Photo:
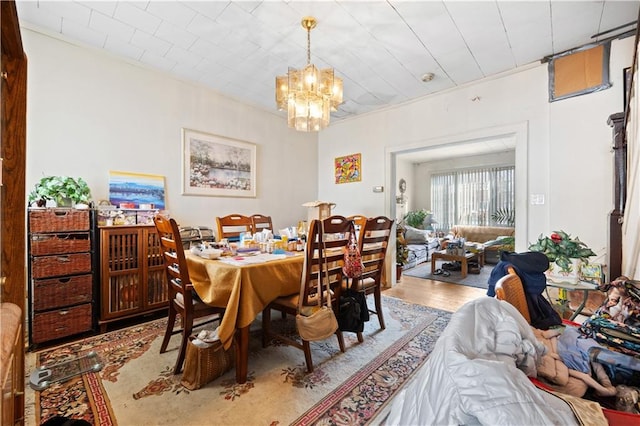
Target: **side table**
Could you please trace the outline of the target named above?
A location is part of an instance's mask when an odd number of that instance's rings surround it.
[[[478,258],[480,266],[480,258],[478,253],[465,252],[465,253],[461,255],[451,254],[447,253],[446,250],[441,250],[433,253],[431,257],[431,271],[432,275],[436,268],[436,260],[449,261],[456,261],[461,262],[461,277],[466,278],[468,271],[468,261],[473,259]]]
[[[547,287],[551,287],[573,291],[574,290],[579,290],[583,291],[583,298],[580,304],[576,309],[570,318],[571,322],[581,313],[585,306],[588,299],[589,292],[594,291],[600,291],[597,285],[590,283],[581,281],[576,284],[570,283],[558,283],[547,281],[546,284]],[[546,295],[550,303],[553,303],[546,288],[545,289]]]

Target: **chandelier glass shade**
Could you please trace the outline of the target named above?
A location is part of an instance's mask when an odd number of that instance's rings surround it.
[[[343,102],[343,84],[341,79],[335,76],[334,70],[330,68],[320,70],[314,65],[310,63],[310,31],[317,25],[314,17],[304,17],[301,24],[307,31],[307,64],[302,70],[289,67],[287,75],[276,76],[276,104],[279,110],[288,110],[288,126],[299,131],[318,131],[328,126],[330,121],[330,111],[336,111],[338,106]]]

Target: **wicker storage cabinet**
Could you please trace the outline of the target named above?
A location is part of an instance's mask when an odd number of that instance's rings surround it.
[[[164,263],[157,232],[154,225],[125,225],[123,226],[99,226],[100,244],[100,312],[99,324],[101,332],[105,332],[109,323],[127,318],[142,316],[151,312],[166,309],[168,305],[168,293]]]
[[[30,319],[29,328],[30,344],[36,345],[95,330],[97,322],[95,312],[96,280],[94,272],[97,268],[96,263],[95,237],[92,226],[95,216],[94,210],[56,209],[30,209],[28,213],[29,241],[29,277]]]

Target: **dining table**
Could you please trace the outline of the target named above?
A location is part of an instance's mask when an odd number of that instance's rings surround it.
[[[279,297],[299,293],[305,252],[287,252],[283,254],[261,253],[262,254],[224,257],[212,260],[186,251],[186,258],[190,276],[194,289],[203,302],[211,306],[224,307],[225,311],[217,331],[224,348],[228,350],[236,339],[236,381],[241,384],[247,381],[248,365],[249,329],[251,324],[269,303]]]

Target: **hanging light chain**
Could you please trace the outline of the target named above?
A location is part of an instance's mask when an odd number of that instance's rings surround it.
[[[308,25],[307,27],[307,65],[309,65],[311,63],[310,58],[310,33],[311,29]]]

